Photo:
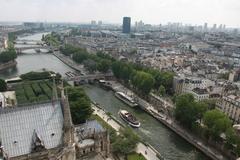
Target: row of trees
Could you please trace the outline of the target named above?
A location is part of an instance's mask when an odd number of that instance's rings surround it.
[[[113,140],[112,145],[113,152],[117,154],[121,154],[126,155],[134,151],[140,139],[139,138],[130,128],[123,128],[125,129],[121,129],[120,132],[122,134],[120,134]]]
[[[20,31],[10,32],[8,34],[8,40],[11,42],[13,42],[18,38],[16,37],[25,33],[33,33],[33,31],[29,30],[18,30]]]
[[[97,71],[105,73],[108,72],[111,67],[112,63],[114,60],[110,56],[105,54],[101,52],[97,52],[96,54],[92,54],[88,53],[86,49],[79,48],[69,45],[65,45],[65,46],[60,48],[60,50],[63,54],[67,56],[71,56],[72,58],[75,62],[84,64],[85,68],[88,69],[89,72],[93,72]]]
[[[131,83],[135,89],[146,95],[153,89],[156,90],[161,90],[162,94],[165,94],[166,91],[168,94],[172,94],[172,83],[174,74],[171,72],[163,72],[156,70],[140,66],[135,64],[117,61],[115,62],[114,62],[112,66],[112,70],[114,74],[118,79],[122,79],[125,83]]]
[[[165,93],[172,94],[172,83],[174,74],[171,72],[161,72],[157,70],[141,66],[136,64],[118,61],[108,55],[101,52],[97,52],[96,54],[92,54],[88,53],[85,49],[74,47],[70,45],[66,45],[60,48],[61,51],[64,55],[72,57],[72,59],[78,63],[82,63],[90,72],[100,71],[105,73],[112,69],[114,75],[119,79],[123,80],[127,84],[131,84],[136,90],[145,95],[149,94],[152,89],[156,90],[160,90],[161,94],[164,95]]]
[[[42,41],[45,41],[47,45],[54,46],[59,46],[60,44],[61,39],[60,35],[55,32],[51,32],[51,34],[43,35],[42,36]]]
[[[0,52],[0,63],[7,63],[7,62],[15,60],[17,57],[17,56],[16,52],[14,48],[8,48],[7,50],[2,52],[1,54]]]
[[[91,106],[91,102],[89,98],[86,94],[84,90],[82,88],[78,87],[68,87],[67,90],[68,97],[70,106],[73,123],[76,125],[76,124],[80,124],[85,122],[91,115],[93,111],[92,112]]]
[[[176,102],[175,117],[181,124],[187,128],[196,132],[200,136],[209,140],[212,140],[218,142],[223,142],[225,146],[232,150],[235,154],[240,155],[240,139],[237,135],[234,129],[233,129],[231,120],[223,113],[220,111],[214,108],[212,103],[208,101],[204,101],[200,102],[195,101],[193,95],[189,94],[184,94],[177,97]],[[226,139],[225,137],[221,135],[225,135]]]

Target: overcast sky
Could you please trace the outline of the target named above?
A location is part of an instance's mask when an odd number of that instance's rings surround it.
[[[211,25],[215,23],[218,24],[225,24],[232,27],[240,27],[240,0],[0,0],[0,21],[30,21],[63,22],[89,22],[92,20],[102,20],[103,22],[116,23],[121,23],[123,15],[132,17],[132,22],[142,20],[146,23],[155,24],[165,24],[168,22],[181,22],[185,24],[202,24],[207,21]]]

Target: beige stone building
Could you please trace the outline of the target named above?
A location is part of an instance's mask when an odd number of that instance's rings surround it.
[[[108,157],[110,150],[110,143],[109,136],[106,130],[95,120],[93,121],[89,121],[84,124],[76,126],[75,125],[75,130],[74,137],[76,145],[76,156],[81,159],[90,155],[91,154],[98,154],[102,156],[104,158]]]
[[[240,97],[238,96],[232,95],[228,95],[223,97],[216,103],[218,108],[219,109],[223,112],[232,120],[234,124],[239,124],[240,122]]]

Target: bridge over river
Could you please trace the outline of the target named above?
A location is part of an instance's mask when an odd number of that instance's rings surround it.
[[[104,74],[98,74],[84,75],[68,76],[67,76],[63,78],[67,81],[73,81],[77,82],[86,81],[90,81],[104,79],[111,79],[113,78],[113,74],[111,73],[108,73]]]
[[[18,39],[13,42],[18,44],[21,43],[27,43],[32,42],[37,43],[41,43],[44,41],[38,40],[34,40],[22,39]]]
[[[25,46],[19,47],[15,47],[17,54],[19,54],[26,50],[34,50],[38,52],[40,50],[41,53],[41,49],[44,49],[49,51],[54,50],[52,47],[48,46],[35,45],[29,46],[31,45],[27,46],[23,45]]]

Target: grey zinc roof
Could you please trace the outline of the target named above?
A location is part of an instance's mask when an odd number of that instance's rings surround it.
[[[76,130],[81,131],[81,130],[83,131],[82,134],[83,137],[85,137],[90,133],[94,133],[92,132],[99,133],[103,132],[106,130],[95,120],[91,120],[93,121],[88,121],[85,123],[81,125],[75,127]]]
[[[54,107],[52,103],[38,104],[31,106],[12,109],[8,109],[0,110],[0,139],[5,152],[7,153],[9,157],[14,157],[26,154],[31,153],[32,139],[34,131],[35,130],[44,142],[46,149],[54,148],[62,144],[62,140],[63,130],[62,132],[63,124],[63,116],[61,107],[60,102],[55,102]]]

